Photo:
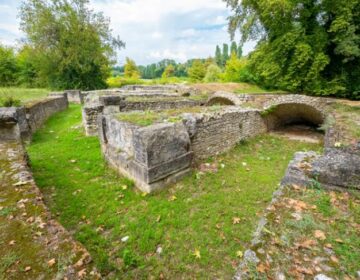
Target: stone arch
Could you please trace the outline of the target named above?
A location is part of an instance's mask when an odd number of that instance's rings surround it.
[[[216,92],[209,98],[207,102],[207,106],[220,105],[224,105],[237,106],[241,104],[243,102],[242,101],[236,94],[225,92]]]
[[[305,124],[315,126],[319,126],[324,122],[326,117],[325,106],[325,102],[319,98],[310,97],[301,95],[285,95],[269,101],[264,104],[264,108],[263,115],[267,124],[268,130],[274,130],[280,127],[288,125],[299,124]]]

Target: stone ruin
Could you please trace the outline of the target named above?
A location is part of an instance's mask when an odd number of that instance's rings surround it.
[[[20,142],[31,140],[31,135],[53,114],[68,108],[68,101],[82,104],[83,122],[87,135],[99,135],[102,153],[110,166],[134,180],[137,187],[146,192],[153,192],[175,182],[190,171],[193,166],[207,158],[229,150],[241,141],[279,128],[284,125],[303,123],[309,123],[318,126],[324,123],[332,114],[328,106],[332,101],[327,99],[296,95],[239,95],[223,92],[219,92],[207,97],[189,87],[181,86],[127,86],[120,89],[88,92],[70,91],[52,94],[44,100],[18,108],[0,108],[0,148],[3,161],[19,169],[19,173],[27,178],[11,177],[7,183],[7,188],[13,188],[16,179],[37,194],[35,204],[45,211],[46,223],[51,225],[47,233],[49,239],[69,242],[71,248],[64,253],[75,258],[74,262],[78,263],[78,257],[89,260],[80,268],[85,267],[97,277],[96,269],[90,265],[90,256],[82,245],[76,243],[66,231],[56,221],[52,220],[37,188],[28,167],[26,153]],[[275,194],[281,193],[281,188],[287,185],[307,186],[315,180],[327,188],[341,190],[351,188],[360,190],[360,139],[348,145],[337,145],[345,139],[335,120],[335,124],[330,124],[325,128],[324,145],[324,153],[319,155],[313,152],[297,153],[290,163],[280,188]],[[131,120],[131,116],[147,116],[147,112],[154,118],[147,125]],[[242,263],[233,279],[243,279],[241,267]],[[66,272],[71,277],[76,269],[70,265]],[[266,223],[261,220],[257,232],[261,232]],[[252,259],[248,249],[245,253],[244,260]],[[48,248],[45,243],[42,248],[45,252]]]
[[[333,102],[327,99],[298,95],[238,95],[219,91],[208,98],[191,89],[182,87],[180,91],[176,86],[165,87],[161,86],[128,86],[118,90],[94,92],[87,95],[83,108],[83,122],[87,135],[99,135],[103,155],[110,165],[121,173],[133,179],[137,187],[146,192],[153,192],[175,182],[190,171],[192,166],[207,158],[224,152],[232,148],[241,141],[278,128],[285,125],[303,123],[319,126],[324,123],[328,115],[327,106]],[[170,110],[176,111],[176,117],[160,118],[148,125],[138,124],[122,116],[130,117],[133,112],[150,112],[161,115]],[[250,108],[243,106],[252,102],[257,102],[259,108]],[[325,143],[329,142],[330,133],[326,132],[325,137]],[[354,160],[357,164],[360,160],[356,155]],[[358,177],[355,181],[360,182]],[[350,169],[355,172],[354,168]]]
[[[70,101],[82,104],[83,122],[86,134],[90,136],[99,136],[102,152],[108,163],[121,173],[133,179],[138,187],[145,192],[155,191],[175,182],[190,171],[192,166],[209,157],[228,151],[241,141],[269,131],[275,130],[282,126],[300,123],[312,124],[318,126],[322,125],[331,114],[328,109],[333,100],[291,94],[275,95],[263,94],[251,95],[220,92],[207,96],[190,87],[181,85],[157,86],[132,85],[117,89],[85,92],[77,91],[67,91],[63,93],[53,93],[45,100],[19,108],[0,108],[0,141],[19,140],[29,140],[33,132],[53,113],[65,109]],[[360,164],[359,145],[352,149],[339,148],[334,145],[341,140],[341,132],[336,132],[335,127],[330,125],[326,128],[324,140],[326,149],[324,155],[305,157],[311,159],[313,170],[303,174],[294,167],[286,178],[307,178],[307,181],[315,177],[326,186],[334,185],[341,188],[348,187],[360,188],[359,168]],[[130,121],[134,112],[146,120],[146,114],[152,114],[154,120],[146,125]],[[327,179],[336,176],[342,180]],[[349,174],[346,179],[343,174]]]

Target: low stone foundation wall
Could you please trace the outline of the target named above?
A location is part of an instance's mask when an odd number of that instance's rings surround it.
[[[208,157],[220,154],[232,148],[241,141],[266,132],[266,127],[262,118],[259,110],[251,109],[243,109],[236,107],[229,107],[219,112],[203,114],[186,114],[184,120],[188,128],[190,134],[193,153],[196,161],[208,158]]]
[[[47,99],[29,104],[24,107],[20,107],[0,108],[0,141],[10,141],[14,140],[19,141],[25,141],[30,140],[32,134],[54,113],[64,110],[68,107],[68,102],[66,94],[56,94],[58,95],[53,95]]]
[[[19,141],[22,139],[28,139],[30,135],[30,129],[26,117],[26,111],[24,107],[16,108],[12,107],[10,108],[0,108],[0,142],[7,141]]]
[[[48,98],[44,100],[26,106],[26,112],[28,123],[32,132],[36,131],[37,129],[41,127],[46,120],[53,114],[60,111],[65,110],[68,106],[68,101],[65,94],[57,97],[56,96]]]
[[[67,96],[69,102],[80,104],[84,104],[85,99],[89,92],[83,92],[79,90],[66,90],[65,93]]]
[[[180,121],[173,123],[156,123],[147,127],[143,127],[118,120],[116,115],[103,115],[98,121],[102,151],[107,161],[119,171],[135,180],[137,186],[144,192],[152,192],[173,183],[189,171],[189,166],[196,161],[224,152],[232,148],[242,140],[258,135],[266,131],[265,125],[258,110],[231,107],[229,108],[222,108],[215,112],[193,113],[185,113],[180,116]]]
[[[113,116],[106,115],[100,119],[100,136],[102,151],[106,160],[121,173],[126,175],[134,180],[138,188],[145,192],[150,193],[176,181],[181,177],[189,172],[192,158],[192,153],[190,149],[190,140],[185,126],[181,123],[158,124],[147,127],[141,127],[119,121]]]
[[[204,101],[198,101],[169,97],[164,97],[160,99],[156,98],[140,98],[137,100],[132,100],[131,97],[125,97],[117,95],[115,96],[100,96],[98,102],[90,102],[85,105],[82,110],[83,125],[84,125],[87,136],[94,136],[98,135],[98,129],[97,120],[99,116],[103,114],[106,115],[122,112],[135,111],[145,111],[150,110],[155,111],[180,108],[199,106],[204,104]]]

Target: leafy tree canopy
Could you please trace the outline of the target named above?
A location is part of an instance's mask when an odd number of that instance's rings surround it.
[[[191,80],[194,81],[202,81],[205,76],[206,72],[206,68],[204,63],[201,60],[197,59],[192,62],[192,66],[189,68],[188,69],[188,74]]]
[[[135,61],[129,58],[126,58],[126,63],[124,67],[124,75],[126,78],[139,79],[141,75],[139,70],[135,63]]]
[[[105,18],[102,13],[96,13],[88,8],[89,0],[29,0],[23,1],[20,9],[21,29],[26,35],[26,44],[36,58],[33,59],[36,70],[40,79],[50,87],[62,89],[67,88],[94,89],[106,86],[105,81],[111,71],[110,67],[114,61],[115,49],[124,47],[124,43],[118,38],[112,37],[109,25],[109,19]]]
[[[360,0],[274,0],[270,1],[264,0],[224,0],[233,9],[233,14],[230,18],[229,29],[233,37],[236,30],[240,29],[243,42],[249,39],[259,40],[258,47],[250,57],[250,67],[257,81],[265,86],[282,88],[287,90],[312,93],[320,95],[333,95],[360,99]]]

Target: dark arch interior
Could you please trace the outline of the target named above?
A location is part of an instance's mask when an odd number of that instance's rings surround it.
[[[321,132],[318,128],[324,123],[324,117],[322,113],[314,107],[304,104],[282,104],[275,107],[265,118],[267,125],[269,131],[275,131],[290,137],[291,138],[302,138],[306,139],[315,138],[320,141],[322,138]]]
[[[267,117],[267,121],[269,130],[272,130],[291,125],[298,125],[300,124],[309,126],[318,127],[324,122],[324,117],[322,113],[314,107],[304,104],[280,104],[275,107]]]
[[[209,106],[218,105],[234,105],[236,104],[232,101],[226,98],[220,97],[215,97],[211,99],[210,99],[207,105]]]

